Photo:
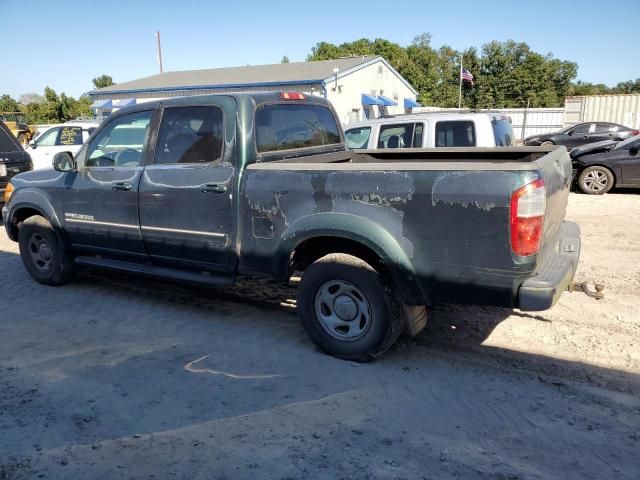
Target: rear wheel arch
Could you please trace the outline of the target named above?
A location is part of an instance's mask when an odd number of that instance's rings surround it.
[[[306,224],[292,230],[293,224],[283,236],[274,259],[274,278],[285,281],[297,270],[302,270],[327,254],[340,253],[351,255],[364,261],[381,274],[388,276],[405,305],[426,305],[429,299],[418,283],[412,264],[402,248],[391,234],[370,220],[342,214],[338,220],[335,216],[332,222],[323,228],[324,221],[316,218],[320,215],[314,215],[315,218],[308,222],[316,227],[310,229]]]

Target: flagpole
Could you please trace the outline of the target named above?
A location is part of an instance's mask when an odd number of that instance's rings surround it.
[[[461,55],[460,58],[460,65],[459,84],[459,104],[458,108],[460,109],[461,108],[462,96],[462,81],[463,61],[463,55]]]

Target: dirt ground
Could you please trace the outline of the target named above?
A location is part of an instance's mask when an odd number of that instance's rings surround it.
[[[565,294],[553,309],[537,314],[483,307],[441,306],[430,310],[429,327],[414,340],[403,338],[382,360],[364,365],[337,360],[318,352],[307,338],[289,301],[291,289],[265,289],[253,281],[232,290],[210,291],[110,274],[86,272],[61,289],[42,286],[29,279],[17,254],[17,247],[0,232],[0,478],[271,479],[640,479],[640,193],[632,191],[594,197],[572,193],[567,217],[581,224],[584,250],[577,278],[604,283],[606,298],[597,302],[581,294]]]

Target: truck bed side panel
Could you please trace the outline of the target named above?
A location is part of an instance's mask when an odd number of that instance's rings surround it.
[[[430,302],[452,301],[512,306],[518,284],[535,269],[535,260],[514,264],[509,237],[509,198],[515,186],[523,183],[532,172],[491,171],[411,170],[378,170],[375,165],[360,166],[359,170],[348,164],[326,165],[325,169],[305,169],[303,164],[281,164],[279,169],[255,164],[246,169],[241,204],[241,271],[273,272],[272,258],[277,257],[280,239],[285,231],[296,228],[296,222],[309,215],[326,213],[371,219],[376,227],[391,233],[413,266],[416,275]]]

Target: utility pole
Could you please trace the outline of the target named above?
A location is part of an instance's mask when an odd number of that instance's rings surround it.
[[[461,55],[460,58],[460,63],[459,82],[459,104],[458,108],[460,109],[461,108],[462,98],[462,81],[463,61],[463,55]]]
[[[160,32],[158,31],[156,33],[157,41],[157,45],[158,59],[160,68],[160,72],[162,75],[163,71],[163,64],[161,46],[160,36]]]

